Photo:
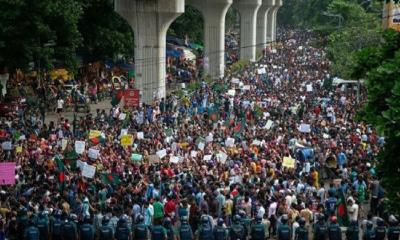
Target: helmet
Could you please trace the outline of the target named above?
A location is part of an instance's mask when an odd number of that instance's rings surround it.
[[[119,220],[120,223],[123,224],[127,223],[128,219],[128,216],[124,214],[124,215],[121,216]]]
[[[262,217],[260,216],[256,216],[256,221],[257,223],[261,223],[262,221]]]
[[[240,216],[236,214],[233,219],[234,222],[237,223],[240,221],[241,217]]]
[[[217,223],[218,226],[222,226],[224,224],[224,220],[222,218],[218,218]]]
[[[209,222],[209,218],[206,216],[202,216],[201,219],[201,223],[208,223]]]
[[[137,216],[137,223],[140,223],[144,221],[144,219],[143,214],[142,216],[141,214]]]
[[[299,225],[303,227],[304,226],[305,226],[306,221],[305,220],[302,216],[298,221]]]
[[[109,220],[110,222],[110,217],[106,215],[105,215],[102,220],[102,224],[104,225],[108,224]]]
[[[371,221],[367,221],[367,224],[366,225],[368,229],[371,229],[373,227],[373,223]]]
[[[284,214],[284,216],[283,214],[281,220],[282,224],[286,224],[288,221],[288,215]]]
[[[181,218],[181,222],[187,222],[188,221],[188,217],[186,216],[182,216]]]
[[[170,226],[171,224],[171,219],[168,217],[167,216],[164,220],[163,225],[166,226]]]
[[[69,217],[70,222],[71,221],[75,221],[75,223],[78,219],[77,215],[75,214],[70,214]]]
[[[392,226],[396,226],[398,223],[398,221],[394,215],[390,215],[389,218],[389,222]]]
[[[377,218],[377,226],[381,226],[380,227],[384,226],[384,222],[382,218]]]
[[[332,216],[331,218],[331,222],[336,223],[337,221],[337,217],[336,216]]]

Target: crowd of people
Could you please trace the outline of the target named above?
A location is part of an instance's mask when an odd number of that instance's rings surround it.
[[[283,47],[255,63],[212,84],[203,81],[200,89],[179,100],[173,95],[133,109],[116,106],[108,111],[100,111],[72,121],[60,117],[57,122],[43,122],[40,116],[27,113],[15,118],[1,119],[1,142],[11,142],[12,147],[0,150],[1,162],[15,162],[15,185],[0,185],[0,239],[62,239],[75,240],[108,239],[127,240],[132,239],[177,240],[205,239],[256,240],[276,238],[282,240],[297,239],[335,240],[342,239],[342,230],[347,239],[399,239],[398,213],[388,213],[385,209],[385,191],[381,186],[376,171],[376,156],[385,142],[370,125],[356,121],[355,115],[360,106],[356,101],[356,92],[350,88],[332,88],[326,83],[330,78],[329,63],[323,50],[311,47],[312,33],[286,30],[281,30],[280,37]],[[361,91],[363,101],[366,95]]]

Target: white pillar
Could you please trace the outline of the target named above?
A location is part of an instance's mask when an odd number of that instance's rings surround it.
[[[225,65],[225,17],[227,12],[229,8],[232,3],[232,0],[186,0],[186,3],[196,8],[202,13],[204,21],[204,42],[205,72],[206,75],[209,75],[213,78],[219,78],[224,75]]]
[[[277,14],[278,10],[282,5],[282,0],[275,0],[275,1],[274,5],[272,9],[268,11],[267,18],[267,41],[270,42],[274,42],[276,39]]]
[[[154,97],[163,98],[166,94],[166,54],[166,33],[171,23],[180,15],[184,12],[184,0],[115,0],[115,11],[121,15],[130,25],[133,28],[135,40],[135,56],[136,86],[141,92],[141,100],[145,103],[151,103]]]
[[[234,7],[239,11],[241,24],[240,29],[240,59],[255,61],[256,59],[256,40],[257,18],[257,13],[261,5],[261,0],[234,0]]]
[[[257,45],[257,51],[262,51],[266,48],[267,42],[267,19],[268,13],[273,7],[275,3],[275,0],[263,0],[260,9],[258,10],[257,17],[257,39],[256,43]]]

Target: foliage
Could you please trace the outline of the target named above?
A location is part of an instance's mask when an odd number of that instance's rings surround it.
[[[353,77],[365,79],[367,90],[368,88],[368,101],[363,109],[360,113],[360,116],[369,123],[376,127],[379,133],[385,135],[385,147],[378,157],[380,163],[379,168],[383,185],[388,189],[387,194],[389,198],[389,206],[391,210],[400,211],[400,200],[398,195],[400,192],[400,156],[398,153],[398,146],[400,146],[400,49],[400,34],[392,30],[386,30],[383,35],[384,41],[373,47],[365,48],[357,54],[356,64],[353,71]]]
[[[379,19],[374,14],[366,12],[366,10],[360,5],[358,3],[350,2],[346,0],[334,0],[328,7],[328,11],[333,14],[339,14],[343,19],[342,27],[338,29],[330,34],[328,40],[327,52],[328,56],[333,63],[331,71],[334,75],[338,75],[343,78],[350,78],[352,68],[355,63],[355,53],[365,47],[374,46],[380,39],[380,32]]]
[[[134,51],[134,36],[131,28],[126,21],[119,16],[114,10],[113,0],[80,0],[84,2],[83,14],[78,26],[83,38],[83,43],[82,48],[79,49],[87,62],[109,59],[117,60],[118,55],[121,55],[126,58],[132,58]]]
[[[235,73],[239,71],[245,67],[249,64],[249,60],[240,60],[234,63],[230,66],[230,71],[233,73]]]
[[[27,69],[30,68],[31,63],[35,63],[35,68],[50,69],[55,63],[57,58],[60,64],[64,65],[70,69],[75,69],[76,65],[75,51],[81,42],[81,36],[76,25],[82,12],[82,7],[80,3],[74,0],[53,1],[49,0],[32,0],[28,1],[20,0],[0,0],[0,65],[8,67],[12,72],[17,68]]]
[[[190,6],[185,6],[185,13],[178,17],[171,25],[168,31],[168,34],[174,35],[182,39],[185,39],[186,34],[190,41],[198,44],[203,45],[204,39],[204,21],[201,12],[194,8]]]

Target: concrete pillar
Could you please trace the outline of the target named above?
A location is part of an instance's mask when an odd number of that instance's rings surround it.
[[[267,14],[267,40],[268,42],[272,42],[276,41],[276,37],[277,15],[278,10],[282,5],[283,4],[282,0],[275,0],[275,2],[273,8],[270,9]]]
[[[151,103],[154,97],[163,98],[166,94],[166,41],[166,33],[171,23],[180,15],[184,12],[184,0],[115,0],[115,11],[123,17],[130,25],[133,28],[135,40],[135,58],[136,84],[137,88],[141,90],[141,100],[145,103]]]
[[[257,13],[261,5],[261,0],[234,0],[233,6],[239,11],[240,15],[240,26],[240,59],[255,61],[256,59],[256,40],[257,18]]]
[[[224,75],[225,65],[225,17],[227,12],[229,8],[232,3],[232,0],[186,0],[186,4],[190,5],[196,8],[202,13],[204,21],[204,40],[205,74],[209,75],[213,78],[219,78]]]
[[[262,51],[266,48],[267,40],[267,20],[268,12],[272,9],[275,4],[275,0],[263,0],[260,9],[258,10],[257,17],[257,31],[256,35],[257,35],[256,39],[257,48],[257,52],[261,52]]]

